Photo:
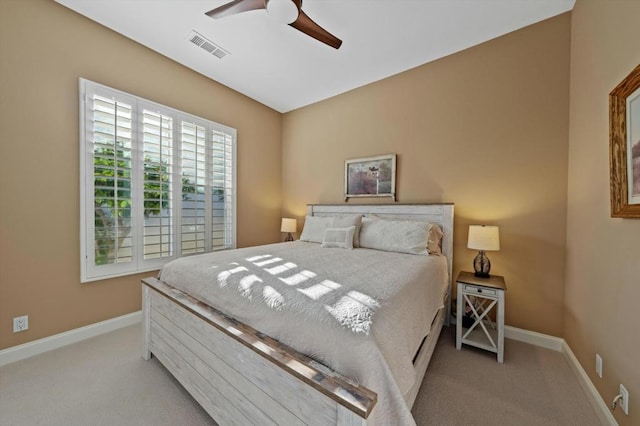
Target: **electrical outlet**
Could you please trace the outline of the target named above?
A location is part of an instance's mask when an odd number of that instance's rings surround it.
[[[21,332],[24,331],[28,330],[29,327],[28,322],[28,315],[24,315],[26,316],[22,316],[13,318],[13,333]]]
[[[598,354],[596,354],[596,358],[595,369],[597,375],[601,378],[603,377],[603,362],[602,357]]]
[[[626,388],[621,384],[620,385],[620,395],[622,395],[622,398],[620,402],[620,405],[623,411],[626,415],[628,415],[629,409],[629,394]]]

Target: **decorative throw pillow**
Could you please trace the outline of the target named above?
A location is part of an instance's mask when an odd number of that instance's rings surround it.
[[[428,235],[428,241],[427,248],[430,254],[434,254],[438,255],[442,254],[441,247],[441,243],[444,233],[440,225],[436,224],[431,224]]]
[[[340,228],[352,226],[355,226],[355,230],[353,236],[353,247],[356,248],[360,246],[359,240],[360,228],[361,230],[362,215],[356,214],[351,215],[341,215],[333,217],[332,226],[334,228]]]
[[[353,249],[353,244],[354,234],[356,227],[354,226],[343,228],[327,228],[325,232],[321,247],[326,248],[336,248]]]
[[[362,221],[362,226],[360,236],[360,247],[394,252],[423,255],[428,255],[427,247],[429,230],[431,224],[423,222],[400,220],[382,220],[365,217]]]
[[[300,236],[300,241],[305,241],[318,243],[322,243],[324,238],[325,230],[331,226],[334,217],[312,216],[306,216],[304,225],[303,230]]]

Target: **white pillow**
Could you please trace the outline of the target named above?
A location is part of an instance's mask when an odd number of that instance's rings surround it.
[[[365,217],[362,221],[362,226],[360,236],[360,247],[395,252],[422,255],[428,255],[427,247],[429,230],[432,224],[423,222],[400,220],[382,220]]]
[[[303,230],[300,236],[300,241],[305,241],[318,243],[322,243],[324,238],[325,230],[332,225],[333,217],[313,216],[306,216],[304,225]]]
[[[354,233],[356,228],[355,226],[351,226],[346,228],[330,228],[326,229],[321,247],[326,248],[336,248],[353,249],[353,245]]]
[[[362,215],[358,214],[354,214],[350,215],[343,215],[335,216],[334,215],[331,228],[340,228],[352,226],[355,226],[355,230],[353,236],[353,247],[356,248],[360,246],[359,241],[359,237],[362,219]]]
[[[403,221],[408,221],[428,223],[429,225],[428,238],[427,249],[429,254],[436,255],[442,255],[441,244],[444,234],[440,225],[426,222],[408,219],[393,219],[394,220]],[[392,219],[388,219],[372,214],[368,218],[380,220],[392,220]]]

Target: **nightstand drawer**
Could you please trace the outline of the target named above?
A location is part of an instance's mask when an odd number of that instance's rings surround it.
[[[465,293],[478,294],[486,295],[491,296],[496,296],[497,294],[497,290],[488,288],[480,287],[469,285],[463,285],[463,290]]]

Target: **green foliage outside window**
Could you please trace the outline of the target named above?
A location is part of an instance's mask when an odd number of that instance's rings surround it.
[[[132,161],[120,144],[117,149],[104,147],[99,148],[94,151],[94,175],[95,265],[111,264],[117,256],[117,251],[131,232],[131,181]],[[159,216],[163,210],[170,208],[170,172],[169,165],[165,160],[159,164],[151,162],[149,157],[144,158],[144,217]],[[184,200],[188,199],[190,193],[195,193],[196,188],[188,178],[182,178],[182,196]]]

